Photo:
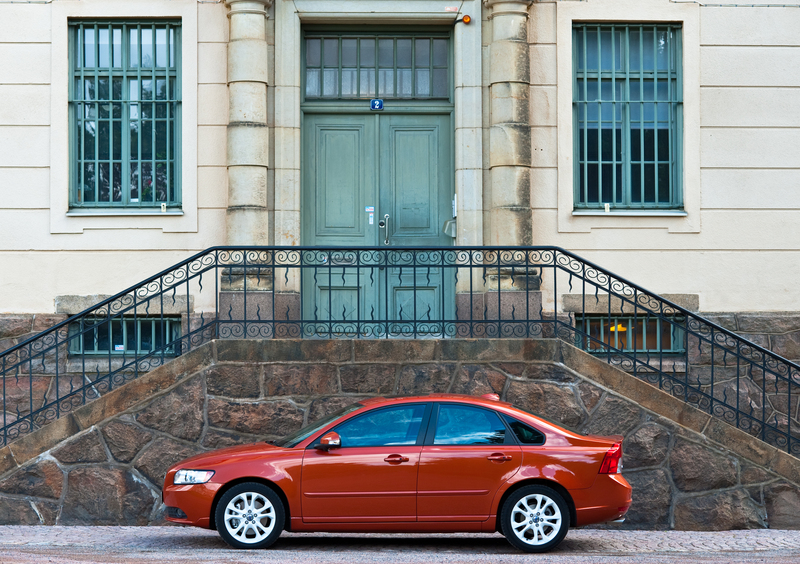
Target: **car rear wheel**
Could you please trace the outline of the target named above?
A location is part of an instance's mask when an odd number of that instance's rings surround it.
[[[562,541],[569,528],[569,512],[566,503],[561,495],[547,486],[532,485],[523,487],[511,494],[503,505],[501,513],[501,530],[509,542],[516,547],[527,552],[546,552],[552,549]]]
[[[275,542],[283,530],[285,517],[285,510],[280,498],[271,488],[259,483],[249,482],[234,486],[223,494],[217,505],[215,517],[218,531],[223,540],[234,548],[254,549],[268,547]]]

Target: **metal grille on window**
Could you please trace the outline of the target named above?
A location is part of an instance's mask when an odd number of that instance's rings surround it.
[[[326,34],[307,34],[305,38],[305,99],[405,98],[410,99],[448,99],[450,90],[449,37],[397,35],[353,36],[342,34],[334,36]]]
[[[86,319],[70,325],[70,354],[106,355],[145,354],[167,347],[166,354],[170,355],[175,354],[174,347],[168,345],[179,341],[181,333],[181,320],[177,318],[116,318],[109,320],[102,318]]]
[[[71,205],[79,207],[135,207],[176,206],[180,204],[179,160],[180,108],[180,28],[176,23],[75,22],[71,24],[71,66],[73,73],[70,95],[73,129],[73,160]]]
[[[574,91],[576,187],[576,208],[604,208],[606,203],[612,208],[680,208],[682,204],[681,175],[682,86],[681,81],[681,28],[673,25],[581,25],[574,28],[574,60],[575,74]]]
[[[593,352],[608,352],[606,345],[626,352],[680,354],[685,352],[685,333],[681,327],[686,321],[682,318],[675,318],[669,321],[644,316],[601,316],[588,316],[578,319],[578,329],[589,337],[584,339],[584,349]]]

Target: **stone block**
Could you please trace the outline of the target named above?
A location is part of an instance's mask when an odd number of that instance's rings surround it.
[[[556,3],[535,3],[531,6],[530,12],[528,38],[530,43],[537,44],[556,44]]]
[[[515,82],[500,82],[491,85],[490,89],[491,107],[491,119],[493,124],[507,123],[528,124],[530,116],[529,96],[530,92],[527,84]]]
[[[529,76],[531,85],[557,85],[557,60],[556,45],[542,44],[535,44],[530,46],[529,62],[530,66]]]
[[[199,453],[201,449],[196,446],[190,446],[166,437],[159,437],[151,443],[137,459],[134,467],[156,488],[162,488],[167,470],[173,465],[184,459]]]
[[[542,295],[540,291],[520,291],[512,290],[504,291],[498,292],[491,291],[485,293],[486,313],[486,321],[503,321],[497,326],[498,336],[511,336],[524,337],[530,333],[530,325],[526,320],[537,320],[540,316]],[[515,277],[514,281],[518,286],[533,285],[538,289],[539,275],[527,276],[523,274]],[[511,280],[507,279],[500,283],[511,283]]]
[[[347,393],[382,395],[393,393],[395,385],[397,366],[392,364],[358,364],[356,365],[344,365],[339,368],[339,373],[342,392]]]
[[[773,335],[771,338],[771,348],[774,353],[784,358],[792,360],[800,359],[800,330],[780,335]]]
[[[239,402],[210,398],[208,402],[207,412],[209,425],[219,428],[244,433],[260,435],[284,436],[300,428],[303,422],[303,411],[290,401],[280,401],[256,403]]]
[[[307,422],[312,423],[354,403],[356,398],[342,397],[329,397],[314,400],[309,407]]]
[[[699,492],[730,487],[737,484],[737,468],[734,460],[727,456],[722,455],[703,446],[678,437],[670,455],[669,464],[675,485],[684,492]]]
[[[564,387],[544,382],[534,382],[512,381],[509,385],[506,395],[506,400],[514,405],[574,430],[578,428],[586,419],[586,415],[578,402],[574,392],[570,387]]]
[[[38,525],[42,524],[38,514],[34,509],[31,501],[20,499],[12,499],[0,497],[0,526],[25,526]]]
[[[422,395],[432,393],[442,393],[447,392],[453,379],[455,364],[423,364],[421,365],[407,365],[402,367],[399,376],[397,388],[397,393],[401,395]]]
[[[697,315],[721,327],[730,331],[736,332],[739,330],[737,322],[737,315],[732,313],[712,313],[702,312]]]
[[[474,396],[479,396],[492,393],[502,397],[507,379],[506,375],[490,366],[483,364],[466,364],[461,366],[457,372],[451,391],[453,393],[464,394]]]
[[[80,428],[73,414],[66,414],[43,427],[12,442],[7,446],[19,466],[54,447],[66,439],[79,432]]]
[[[141,317],[157,317],[162,314],[171,316],[184,314],[188,311],[194,311],[194,296],[181,295],[177,293],[174,297],[170,294],[164,295],[163,301],[160,295],[146,297],[136,296],[136,314]],[[83,312],[110,298],[111,295],[98,294],[94,295],[60,295],[55,298],[56,313],[62,314],[66,316],[73,315]],[[132,317],[134,313],[134,295],[128,294],[92,312],[98,319],[107,317],[110,304],[112,319],[119,319],[119,314]]]
[[[51,386],[51,377],[23,374],[18,377],[10,376],[0,380],[0,385],[4,390],[3,405],[6,412],[13,415],[25,416],[41,408]]]
[[[775,475],[760,467],[751,464],[741,463],[740,470],[740,484],[752,484],[763,483],[775,479]]]
[[[489,132],[490,165],[492,168],[502,166],[514,166],[531,167],[531,130],[529,125],[523,124],[500,123],[492,125]]]
[[[267,84],[256,82],[231,82],[228,87],[230,104],[228,117],[231,124],[238,123],[267,124]]]
[[[198,63],[197,70],[198,71],[197,80],[199,84],[210,83],[214,83],[227,84],[227,51],[225,43],[197,43],[197,59]]]
[[[90,467],[71,470],[67,480],[67,494],[64,500],[59,523],[63,525],[146,525],[157,499],[154,493],[130,472],[119,468]]]
[[[800,529],[800,488],[787,482],[783,481],[771,485],[765,486],[764,490],[768,524],[771,529],[787,529],[796,530]]]
[[[557,126],[557,88],[554,86],[532,86],[530,89],[530,112],[529,119],[532,126],[546,126],[553,127]]]
[[[739,330],[750,333],[780,334],[800,331],[800,314],[792,312],[778,313],[765,312],[763,313],[742,313],[736,314]]]
[[[765,521],[763,513],[751,498],[745,490],[737,489],[696,497],[681,498],[676,501],[674,509],[674,528],[678,530],[709,531],[719,531],[737,529],[765,528]]]
[[[256,398],[260,396],[260,384],[262,368],[258,365],[246,364],[218,364],[208,368],[205,372],[207,394],[232,398]]]
[[[330,364],[313,364],[284,364],[268,365],[265,370],[265,396],[292,396],[296,395],[305,396],[329,395],[337,393],[339,388],[337,380],[336,367]]]
[[[490,209],[490,219],[492,228],[490,244],[500,246],[527,246],[533,244],[532,215],[530,207],[505,207]]]
[[[102,444],[98,430],[92,430],[87,433],[82,434],[60,446],[52,452],[53,457],[63,464],[80,464],[104,462],[108,459],[105,449]]]
[[[140,451],[153,437],[152,433],[142,429],[138,426],[128,422],[117,420],[113,420],[102,429],[102,431],[105,441],[113,457],[117,460],[124,463],[132,461]]]
[[[496,167],[492,170],[491,195],[491,207],[502,207],[523,206],[530,205],[531,175],[530,169],[526,167],[504,166]]]
[[[662,426],[654,423],[648,423],[627,436],[623,444],[624,461],[624,467],[628,469],[655,466],[659,466],[665,459],[669,450],[670,434],[668,430]]]
[[[503,82],[512,82],[529,83],[531,78],[531,63],[529,49],[527,43],[512,41],[492,42],[489,53],[489,63],[490,85]]]
[[[640,424],[643,418],[643,411],[633,402],[614,396],[606,396],[600,405],[595,411],[585,428],[585,432],[598,435],[626,435],[633,429]]]
[[[200,437],[203,427],[203,412],[205,397],[202,378],[196,377],[189,381],[181,384],[170,392],[157,398],[150,403],[136,415],[137,422],[146,427],[157,430],[188,441],[195,441]]]
[[[772,471],[782,476],[796,484],[800,484],[800,459],[785,452],[763,445],[768,449],[775,453],[770,457],[764,457],[759,460],[769,460],[766,466]]]
[[[217,357],[220,362],[228,361],[243,362],[345,362],[350,360],[352,343],[346,340],[321,340],[285,339],[280,340],[223,340],[217,341]]]
[[[441,358],[445,360],[468,362],[473,361],[521,361],[552,360],[558,345],[553,341],[528,339],[470,339],[443,340],[440,342]]]
[[[61,497],[63,486],[63,473],[55,462],[48,460],[44,460],[24,466],[7,478],[0,482],[0,492],[10,494],[57,499]]]
[[[22,316],[2,315],[0,318],[0,338],[6,338],[19,337],[29,333],[32,331],[33,321],[33,316],[28,315]]]
[[[586,289],[588,293],[585,297],[581,294],[562,294],[561,299],[561,307],[564,312],[582,313],[594,315],[607,315],[609,310],[609,294],[593,295],[593,290]],[[638,316],[645,316],[648,310],[658,314],[661,310],[660,302],[650,300],[646,295],[642,294],[637,301],[640,307],[634,308],[632,296],[624,301],[615,296],[611,296],[611,315],[634,315],[634,309]],[[661,297],[689,311],[697,311],[699,307],[699,294],[662,294]],[[668,306],[664,305],[664,310],[668,312]]]
[[[378,340],[352,340],[354,362],[423,362],[436,360],[439,340],[399,340],[382,339]]]
[[[205,435],[202,444],[204,448],[212,449],[216,449],[256,442],[258,437],[234,433],[229,433],[211,429]]]
[[[268,84],[267,45],[265,41],[257,39],[240,39],[228,42],[228,56],[227,77],[229,83],[236,82],[258,82]]]
[[[662,469],[634,472],[624,472],[624,476],[632,486],[632,504],[626,516],[625,527],[630,528],[656,530],[669,528],[670,522],[670,512],[672,501],[672,487],[666,472]],[[624,463],[627,467],[627,455]]]
[[[585,381],[581,381],[578,386],[579,393],[584,406],[587,412],[591,412],[599,402],[604,392],[602,389]]]

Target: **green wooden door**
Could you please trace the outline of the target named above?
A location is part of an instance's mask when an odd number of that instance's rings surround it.
[[[303,131],[303,233],[305,245],[340,247],[344,250],[362,247],[420,247],[452,245],[453,240],[441,230],[445,221],[452,218],[453,180],[450,115],[337,114],[305,114]],[[390,333],[432,332],[429,326],[418,328],[407,323],[413,319],[425,321],[452,317],[453,283],[439,268],[417,269],[415,276],[410,268],[353,268],[354,257],[342,251],[322,257],[325,266],[304,270],[304,318],[320,321],[315,333],[354,334],[381,336]],[[373,323],[387,318],[398,323],[381,325]],[[365,321],[365,327],[354,324],[357,320]]]

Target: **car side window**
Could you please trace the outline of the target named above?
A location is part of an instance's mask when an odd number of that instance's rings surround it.
[[[488,410],[459,405],[440,405],[434,440],[434,445],[480,445],[503,444],[505,441],[506,427],[496,414]]]
[[[333,429],[340,435],[342,447],[394,446],[411,446],[416,444],[425,411],[425,404],[413,404],[375,410],[354,418]]]
[[[543,445],[545,442],[545,437],[543,433],[532,427],[515,419],[508,416],[504,416],[506,421],[521,444],[530,445]]]

